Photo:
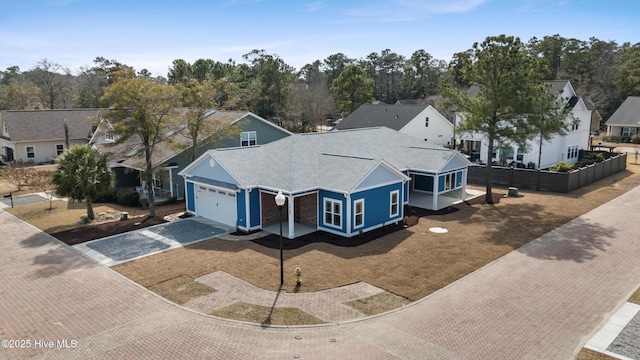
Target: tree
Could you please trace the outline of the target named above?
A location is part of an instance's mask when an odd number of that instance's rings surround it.
[[[416,99],[421,99],[437,93],[439,84],[440,78],[444,72],[442,64],[436,60],[428,53],[423,50],[418,50],[412,54],[411,58],[406,62],[404,70],[404,92],[407,98]]]
[[[223,140],[240,134],[240,128],[236,126],[231,126],[219,120],[215,120],[208,118],[209,113],[214,109],[223,106],[218,101],[218,96],[216,84],[207,80],[200,82],[193,80],[188,84],[190,85],[183,88],[183,105],[188,108],[184,116],[186,124],[186,128],[182,135],[191,140],[188,149],[189,159],[192,163],[195,159],[202,140],[215,136],[215,140]]]
[[[373,80],[367,76],[363,69],[355,65],[351,65],[346,67],[344,71],[334,80],[330,90],[334,95],[337,106],[337,111],[350,113],[357,109],[359,106],[372,100],[372,96],[374,84]]]
[[[35,188],[41,191],[46,197],[49,201],[49,210],[53,209],[53,203],[54,194],[53,190],[55,186],[53,180],[51,171],[47,170],[36,170],[31,175],[31,185]]]
[[[180,83],[186,83],[193,77],[193,73],[192,66],[186,61],[182,59],[177,59],[173,61],[173,66],[169,69],[168,78],[169,84],[174,85]]]
[[[328,56],[323,62],[323,69],[326,75],[328,88],[332,85],[334,80],[342,73],[347,66],[355,64],[355,60],[347,57],[344,53],[338,53]]]
[[[619,104],[621,104],[627,96],[636,96],[640,95],[640,44],[636,44],[636,45],[625,50],[622,56],[621,62],[618,68],[618,73],[615,81],[618,93]]]
[[[84,199],[87,207],[87,215],[92,221],[95,217],[92,204],[95,198],[106,193],[111,189],[113,182],[113,176],[108,167],[108,162],[106,156],[85,145],[75,145],[68,149],[56,159],[56,168],[53,173],[52,178],[57,194],[70,197],[77,200]]]
[[[296,131],[304,132],[315,130],[315,125],[324,124],[327,118],[332,117],[335,111],[329,89],[326,83],[326,74],[321,71],[322,65],[320,61],[315,61],[314,63],[305,65],[298,74],[299,80],[294,86],[289,106],[298,116],[300,121],[297,125]]]
[[[119,137],[115,143],[120,144],[130,140],[144,152],[145,168],[142,175],[148,193],[149,217],[155,217],[155,210],[153,184],[153,178],[156,168],[153,162],[153,157],[155,145],[165,140],[171,130],[175,130],[176,108],[179,104],[180,98],[179,90],[175,86],[158,84],[146,78],[135,78],[131,79],[125,78],[117,81],[107,89],[102,101],[113,105],[104,114],[110,121]]]
[[[513,142],[521,146],[526,146],[526,142],[532,139],[537,130],[537,126],[543,123],[550,126],[549,117],[545,112],[551,110],[556,99],[547,95],[548,87],[541,79],[540,65],[537,59],[529,55],[520,40],[517,38],[502,35],[495,37],[488,37],[482,44],[475,43],[470,52],[470,58],[466,60],[462,68],[463,76],[469,83],[478,87],[479,91],[474,97],[469,97],[460,90],[449,86],[443,86],[442,91],[445,98],[450,105],[454,105],[462,116],[462,120],[459,126],[462,131],[482,133],[488,140],[488,159],[486,167],[486,203],[493,203],[492,192],[492,166],[491,155],[496,144]],[[552,132],[554,128],[544,127],[544,134]]]
[[[9,182],[17,188],[17,192],[22,190],[22,186],[26,185],[34,169],[28,166],[30,165],[22,161],[17,161],[7,164],[5,173],[5,177]]]
[[[72,77],[69,70],[64,68],[60,64],[50,63],[47,59],[43,59],[31,70],[26,74],[29,79],[41,89],[42,103],[47,105],[50,109],[71,107],[69,98],[71,91],[70,81]]]
[[[10,110],[33,109],[41,108],[42,106],[40,99],[40,89],[32,83],[20,79],[20,80],[17,79],[6,85],[0,85],[0,110]]]
[[[267,54],[264,50],[253,50],[242,57],[251,63],[253,76],[252,88],[254,89],[250,103],[250,107],[252,111],[266,118],[273,117],[279,118],[281,122],[284,116],[290,93],[290,86],[294,80],[293,72],[294,68],[285,63],[283,60],[276,55]]]
[[[534,37],[530,40],[528,45],[532,55],[541,58],[544,62],[543,78],[547,80],[553,80],[557,79],[561,71],[562,59],[566,39],[557,34],[550,36],[544,36],[542,40],[540,40]]]

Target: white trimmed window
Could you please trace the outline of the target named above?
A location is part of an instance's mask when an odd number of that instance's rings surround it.
[[[324,201],[324,224],[331,227],[342,228],[341,217],[342,212],[341,210],[342,206],[342,202],[332,199],[325,198]]]
[[[241,132],[241,146],[245,147],[246,146],[253,146],[257,145],[257,136],[256,131],[249,131],[245,132]]]
[[[425,122],[425,127],[428,127],[429,125],[429,117],[426,117]]]
[[[354,228],[358,228],[363,226],[364,224],[364,199],[359,199],[361,200],[356,200],[354,203]]]
[[[394,217],[399,215],[399,192],[400,191],[396,190],[390,193],[390,217]]]
[[[56,151],[57,155],[61,155],[64,151],[64,145],[62,144],[57,144],[56,147]]]
[[[578,157],[579,150],[578,149],[578,145],[576,145],[568,147],[567,154],[567,159],[574,159]]]
[[[105,133],[105,142],[113,142],[115,141],[115,137],[114,133]]]
[[[35,158],[35,147],[33,146],[27,146],[26,148],[26,152],[27,158],[32,159],[30,158]]]
[[[573,123],[572,123],[571,127],[571,131],[575,131],[579,129],[579,122],[575,122]]]

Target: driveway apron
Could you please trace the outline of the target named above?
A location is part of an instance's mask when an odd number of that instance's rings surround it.
[[[72,246],[77,250],[106,266],[112,266],[153,254],[193,243],[234,231],[236,229],[207,219],[197,217],[177,220],[167,223],[153,226],[84,243]]]
[[[637,242],[640,231],[640,188],[636,188],[499,259],[424,299],[402,309],[363,320],[311,327],[281,327],[233,322],[192,312],[164,300],[7,213],[0,210],[0,341],[0,358],[72,359],[99,358],[326,359],[570,359],[624,302],[637,287],[640,276],[640,247]]]

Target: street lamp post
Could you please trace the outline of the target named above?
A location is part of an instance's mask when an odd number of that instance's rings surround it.
[[[280,283],[282,286],[284,282],[283,259],[283,247],[282,224],[282,208],[285,202],[285,198],[281,191],[279,191],[275,198],[276,204],[279,209],[279,218],[280,234],[279,238],[280,260]]]

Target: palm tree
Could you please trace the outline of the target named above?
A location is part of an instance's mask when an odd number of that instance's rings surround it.
[[[87,207],[87,215],[92,221],[95,217],[92,206],[93,199],[107,192],[111,189],[113,182],[113,175],[109,172],[106,156],[99,153],[95,150],[83,145],[77,145],[69,148],[62,155],[56,159],[57,167],[52,176],[52,181],[56,188],[56,192],[62,196],[67,196],[79,200],[84,199]]]

